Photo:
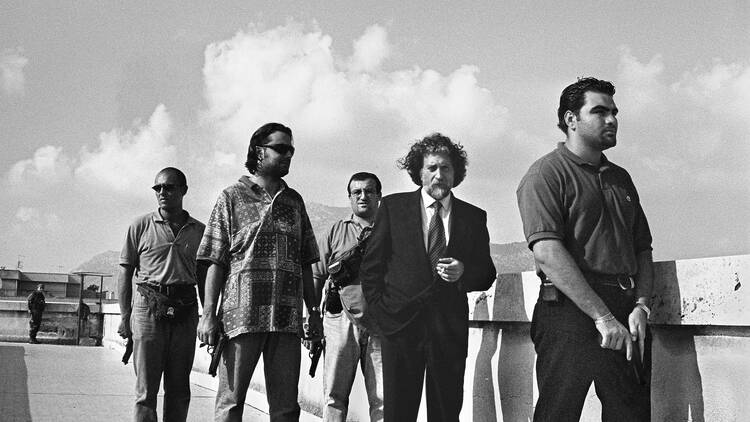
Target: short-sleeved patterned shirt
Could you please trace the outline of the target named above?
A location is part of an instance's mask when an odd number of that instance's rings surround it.
[[[230,338],[245,333],[272,332],[299,333],[301,329],[303,298],[302,267],[319,261],[319,252],[302,197],[283,182],[280,191],[273,197],[246,175],[238,181],[221,192],[210,217],[198,253],[198,259],[221,265],[227,272],[227,279],[224,285],[219,313],[225,330]]]

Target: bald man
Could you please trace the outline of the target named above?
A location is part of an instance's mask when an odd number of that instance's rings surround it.
[[[134,421],[157,421],[157,396],[161,379],[164,374],[164,394],[163,421],[186,421],[190,399],[189,377],[193,363],[198,313],[196,284],[201,292],[206,270],[196,265],[196,256],[205,226],[190,216],[183,208],[182,200],[188,189],[185,174],[176,168],[168,167],[158,172],[153,187],[158,205],[158,210],[139,217],[130,225],[120,259],[120,270],[118,279],[119,301],[122,318],[118,332],[124,338],[133,338],[133,359],[136,376],[136,400],[134,414]],[[134,276],[138,291],[134,295],[132,289]]]

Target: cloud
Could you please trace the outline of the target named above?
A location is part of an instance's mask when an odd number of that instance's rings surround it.
[[[36,150],[32,158],[20,161],[11,166],[6,176],[6,182],[10,183],[11,187],[24,187],[27,185],[37,184],[49,185],[54,184],[69,178],[71,174],[71,161],[64,153],[62,147],[47,145]]]
[[[23,48],[19,47],[15,49],[5,49],[0,56],[0,81],[3,92],[7,95],[22,96],[25,90],[25,84],[24,67],[28,64],[28,59],[24,56],[24,52]]]
[[[655,55],[646,63],[641,63],[632,53],[630,48],[626,46],[620,46],[620,58],[618,66],[617,78],[618,92],[618,102],[630,111],[637,112],[645,111],[658,103],[666,90],[659,80],[663,73],[665,67],[661,55]]]
[[[172,122],[164,104],[159,104],[145,124],[136,123],[134,129],[126,131],[116,129],[100,134],[98,148],[91,150],[84,148],[80,157],[80,163],[73,173],[79,183],[104,189],[112,189],[120,193],[142,194],[143,186],[147,186],[159,169],[172,165],[176,159],[176,147],[168,141],[172,132]]]
[[[374,25],[366,29],[365,33],[358,39],[353,42],[353,53],[348,66],[351,71],[358,72],[367,72],[379,70],[382,63],[390,55],[391,47],[387,38],[387,32],[385,28],[379,25]]]
[[[386,29],[377,25],[367,28],[362,36],[353,43],[353,54],[349,57],[343,57],[332,49],[332,39],[316,28],[306,31],[302,24],[291,22],[287,25],[263,31],[253,26],[229,39],[211,44],[205,50],[204,78],[207,107],[204,116],[206,122],[218,130],[227,143],[224,147],[233,150],[246,144],[249,134],[263,122],[280,121],[290,125],[299,139],[324,145],[336,145],[342,155],[402,145],[406,140],[438,130],[476,142],[486,143],[495,140],[506,128],[507,110],[494,99],[490,91],[480,86],[477,78],[479,68],[467,64],[446,74],[416,66],[409,69],[383,70],[383,66],[394,48],[388,41]]]

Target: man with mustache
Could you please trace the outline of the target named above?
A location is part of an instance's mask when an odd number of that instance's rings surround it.
[[[229,337],[218,369],[219,383],[215,407],[215,421],[241,421],[247,390],[258,360],[263,355],[266,387],[271,421],[298,421],[301,410],[297,402],[301,355],[300,336],[302,332],[303,298],[309,313],[310,332],[322,333],[322,325],[312,277],[312,264],[318,261],[318,249],[302,197],[281,179],[289,172],[291,160],[295,152],[291,129],[279,123],[268,123],[256,130],[251,137],[245,165],[250,174],[222,191],[217,200],[198,251],[198,259],[209,264],[203,314],[198,327],[198,336],[202,342],[215,346],[222,331]]]
[[[431,421],[457,421],[462,407],[464,374],[468,343],[468,308],[466,292],[488,289],[496,278],[495,268],[489,253],[489,238],[484,211],[455,197],[450,191],[462,182],[466,173],[466,153],[461,145],[438,133],[434,133],[414,143],[399,164],[420,188],[415,191],[389,195],[382,200],[361,269],[361,283],[370,314],[382,331],[383,376],[384,380],[384,410],[386,422],[416,421],[424,382],[426,386],[427,419]]]
[[[347,188],[352,214],[349,218],[337,221],[330,229],[327,236],[320,243],[321,260],[313,267],[313,272],[316,288],[326,292],[323,309],[324,313],[323,323],[325,340],[324,363],[324,389],[325,405],[322,418],[327,422],[345,422],[348,411],[349,397],[356,373],[358,362],[361,364],[369,405],[370,422],[383,421],[383,392],[381,338],[362,319],[357,320],[344,309],[340,293],[342,286],[338,286],[329,273],[329,266],[339,260],[357,245],[363,231],[371,229],[376,215],[381,197],[382,184],[374,173],[358,172],[351,176]],[[352,282],[357,280],[346,280]]]
[[[535,421],[578,421],[592,380],[602,404],[602,419],[606,421],[650,421],[650,396],[648,383],[638,365],[647,347],[647,323],[653,280],[651,234],[633,182],[625,170],[609,161],[602,152],[616,145],[618,110],[613,99],[615,88],[611,83],[593,78],[583,78],[563,89],[558,110],[558,126],[566,135],[566,141],[532,165],[520,183],[517,192],[519,207],[528,244],[534,255],[542,285],[532,320],[531,334],[537,353],[536,365],[539,394],[534,416]]]

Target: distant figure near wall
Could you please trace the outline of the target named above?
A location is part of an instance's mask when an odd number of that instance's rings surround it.
[[[28,309],[31,316],[29,323],[29,344],[38,344],[37,335],[40,328],[43,314],[46,304],[44,292],[44,284],[39,284],[36,290],[31,293],[27,299]]]

